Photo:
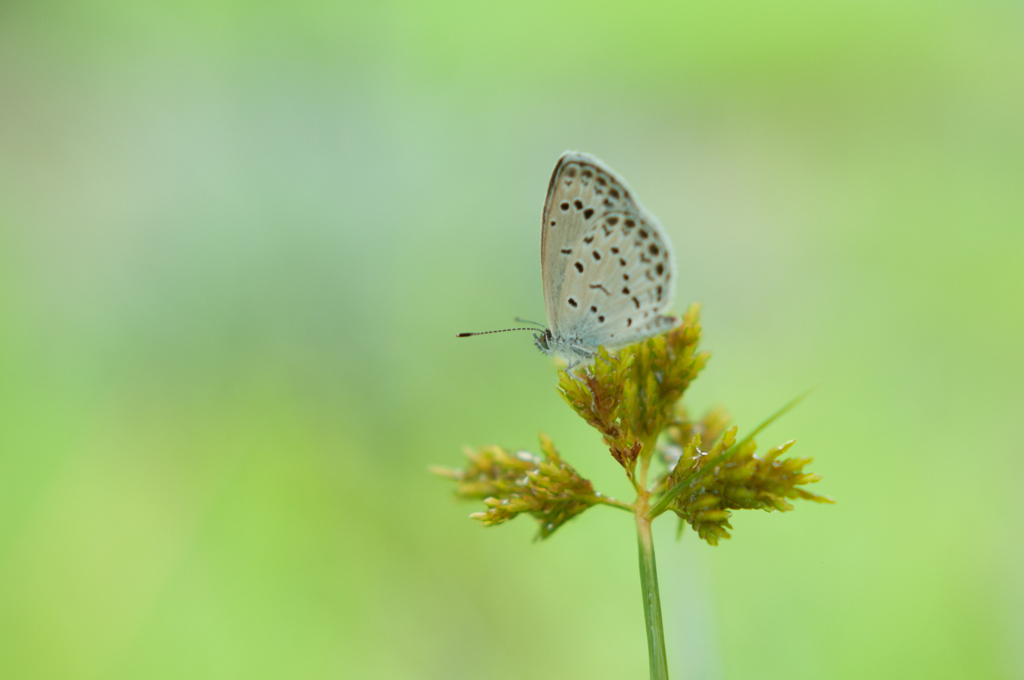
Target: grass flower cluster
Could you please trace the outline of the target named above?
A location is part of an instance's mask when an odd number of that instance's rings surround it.
[[[601,503],[618,506],[628,509],[628,505],[594,492],[592,483],[579,475],[574,468],[561,459],[550,438],[542,433],[539,437],[543,458],[522,450],[513,454],[499,446],[490,446],[479,449],[468,448],[464,451],[470,462],[464,469],[431,468],[434,473],[457,481],[457,494],[464,499],[481,499],[487,509],[469,516],[488,526],[504,523],[523,513],[531,514],[540,523],[538,538],[546,538],[567,521],[592,506]]]
[[[790,511],[795,498],[830,504],[832,500],[802,488],[821,479],[805,470],[811,458],[785,458],[793,440],[758,455],[754,436],[800,400],[791,402],[740,440],[725,411],[716,408],[695,421],[681,403],[685,392],[711,356],[697,350],[701,332],[698,305],[691,306],[680,325],[664,334],[610,353],[601,348],[592,363],[559,373],[558,390],[573,410],[600,433],[613,459],[622,466],[637,495],[631,504],[602,495],[559,455],[549,437],[541,434],[541,456],[521,451],[514,454],[495,445],[466,451],[470,463],[462,469],[432,468],[433,473],[455,480],[458,497],[483,501],[485,509],[470,516],[488,525],[501,524],[527,512],[539,522],[538,538],[548,538],[567,521],[598,504],[632,512],[637,528],[641,577],[652,680],[667,680],[668,676],[650,523],[669,510],[679,518],[680,533],[687,524],[711,546],[731,537],[730,517],[735,510]]]
[[[832,502],[826,497],[815,494],[800,487],[820,480],[820,476],[803,472],[803,468],[811,462],[810,458],[780,459],[796,441],[791,441],[771,449],[762,456],[756,455],[756,445],[752,439],[737,448],[732,454],[710,470],[701,472],[709,460],[715,459],[736,444],[737,427],[729,428],[708,451],[701,451],[702,435],[693,428],[682,427],[671,430],[668,435],[669,446],[681,452],[675,464],[659,484],[666,488],[681,488],[668,507],[680,518],[680,532],[687,522],[700,537],[712,545],[731,537],[729,520],[732,510],[745,509],[788,511],[794,509],[787,499],[800,498],[817,502]],[[693,432],[689,437],[682,433]]]

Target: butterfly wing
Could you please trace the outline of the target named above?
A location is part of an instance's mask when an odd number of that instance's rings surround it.
[[[676,319],[658,313],[670,308],[673,296],[674,259],[669,239],[656,219],[644,209],[622,178],[598,159],[582,153],[566,152],[557,163],[550,182],[543,214],[541,251],[543,280],[548,323],[554,335],[589,349],[602,345],[622,346],[659,333],[675,325]]]

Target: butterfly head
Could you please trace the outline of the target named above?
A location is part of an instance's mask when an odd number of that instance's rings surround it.
[[[577,343],[556,335],[549,329],[534,334],[535,344],[542,352],[550,356],[555,356],[567,362],[567,369],[571,369],[581,363],[588,363],[593,359],[594,353],[581,346]]]
[[[533,335],[536,345],[540,351],[550,355],[554,352],[554,348],[552,347],[554,338],[550,329],[545,328],[542,332],[538,332]]]

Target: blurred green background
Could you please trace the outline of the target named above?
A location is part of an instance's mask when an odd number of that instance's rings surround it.
[[[748,428],[812,384],[821,389],[761,439],[764,446],[795,438],[837,506],[800,505],[794,513],[738,515],[734,539],[712,549],[689,534],[676,544],[671,520],[655,526],[671,668],[675,678],[1024,678],[1024,511],[1020,428],[1024,398],[1024,8],[1013,2],[475,2],[285,3],[8,0],[0,6],[0,678],[642,678],[648,674],[633,525],[627,515],[597,507],[538,545],[529,518],[484,531],[426,465],[459,465],[464,443],[536,448],[537,430],[549,432],[566,457],[606,492],[628,496],[619,467],[555,393],[555,369],[523,333],[455,341],[454,332],[505,327],[514,315],[544,319],[539,266],[539,215],[553,162],[565,148],[593,152],[619,171],[669,230],[678,257],[677,312],[699,300],[712,362],[688,396],[694,410],[722,403]]]

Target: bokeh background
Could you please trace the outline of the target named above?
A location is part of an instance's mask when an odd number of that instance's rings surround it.
[[[351,678],[382,679],[643,678],[648,672],[633,528],[628,515],[597,507],[539,544],[529,517],[485,531],[426,466],[459,464],[464,443],[536,448],[536,432],[548,431],[567,458],[608,493],[629,496],[618,466],[556,394],[554,367],[523,333],[455,341],[454,332],[506,327],[514,315],[544,319],[539,266],[539,215],[552,165],[565,148],[594,152],[622,173],[671,234],[678,257],[677,312],[699,300],[712,361],[687,398],[696,411],[721,403],[747,428],[813,384],[817,393],[763,436],[765,446],[793,438],[838,504],[735,517],[735,538],[713,549],[688,534],[676,544],[671,520],[655,526],[671,668],[675,678],[1024,678],[1024,500],[1020,425],[1024,418],[1024,11],[1018,2],[979,1],[473,2],[7,1],[0,6],[0,676],[7,678]]]

